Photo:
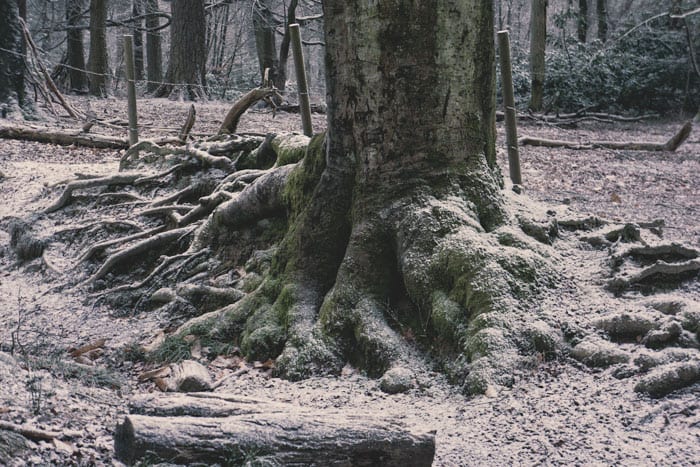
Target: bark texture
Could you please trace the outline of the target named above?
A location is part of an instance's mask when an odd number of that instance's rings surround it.
[[[0,5],[0,61],[2,65],[0,69],[0,105],[6,105],[10,107],[20,107],[24,104],[25,96],[25,88],[23,54],[23,43],[21,27],[19,21],[19,10],[16,1],[2,1]],[[3,110],[3,118],[8,110]]]
[[[131,409],[137,413],[143,409],[153,414],[148,416],[131,414],[118,426],[115,436],[115,450],[118,458],[130,463],[149,453],[169,462],[181,464],[198,463],[220,463],[228,465],[294,465],[385,466],[428,466],[432,464],[435,450],[434,433],[411,433],[394,421],[363,414],[350,417],[327,411],[310,411],[291,404],[274,403],[223,395],[216,397],[192,397],[168,397],[161,401],[139,400]],[[213,404],[220,405],[220,410],[214,409]],[[210,414],[202,417],[203,411]]]
[[[162,77],[162,58],[161,37],[160,32],[154,30],[159,27],[159,17],[151,16],[146,17],[146,27],[148,31],[146,35],[146,71],[148,83],[147,88],[148,92],[153,92],[157,90]],[[146,12],[150,14],[158,12],[158,0],[146,0]]]
[[[109,65],[107,48],[106,33],[107,6],[108,0],[90,0],[90,26],[89,77],[89,93],[94,96],[103,97],[108,94],[109,78]]]
[[[155,93],[156,97],[172,96],[191,100],[206,99],[205,85],[206,49],[206,26],[204,6],[204,0],[173,0],[172,5],[172,16],[170,57],[165,82]]]
[[[531,110],[538,112],[542,110],[543,104],[545,73],[546,26],[547,14],[547,0],[532,0],[531,5],[530,58],[531,86],[531,96],[529,106]]]
[[[81,22],[84,5],[84,0],[66,0],[66,20],[69,27],[67,34],[67,63],[69,67],[68,72],[70,83],[70,89],[74,92],[85,92],[88,82],[85,70],[85,63],[83,39],[83,29],[77,27]],[[72,25],[76,29],[71,29]]]

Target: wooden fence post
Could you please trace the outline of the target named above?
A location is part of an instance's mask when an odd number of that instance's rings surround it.
[[[289,28],[294,58],[299,98],[299,105],[302,122],[303,133],[307,136],[312,136],[313,132],[311,118],[310,102],[308,92],[308,88],[304,62],[301,38],[298,24],[290,24]]]
[[[515,184],[522,184],[519,156],[516,116],[510,54],[509,34],[506,30],[497,32],[499,48],[502,90],[505,112],[506,137],[509,165],[509,169],[511,181]]]
[[[127,82],[128,106],[128,112],[129,128],[128,132],[130,145],[135,145],[138,141],[138,133],[137,112],[136,103],[135,80],[133,44],[133,36],[129,35],[123,35]]]

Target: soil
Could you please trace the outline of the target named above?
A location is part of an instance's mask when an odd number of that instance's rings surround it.
[[[577,465],[700,465],[700,384],[691,385],[656,400],[633,390],[640,376],[620,377],[622,364],[594,370],[562,354],[554,359],[534,361],[511,388],[494,388],[482,396],[465,397],[424,359],[414,358],[415,388],[401,394],[389,395],[379,390],[379,383],[348,367],[339,377],[317,377],[294,383],[271,377],[266,365],[237,372],[247,362],[206,361],[214,378],[223,382],[216,390],[322,409],[330,408],[351,413],[361,410],[398,418],[410,428],[436,430],[435,466],[538,464]],[[26,448],[5,453],[0,429],[0,465],[121,465],[113,456],[113,431],[127,412],[128,399],[134,394],[159,391],[153,381],[138,382],[138,375],[152,367],[131,360],[129,345],[153,340],[169,320],[157,312],[132,314],[98,303],[79,288],[61,289],[61,277],[35,262],[17,264],[8,247],[7,216],[26,218],[50,204],[60,192],[51,186],[82,174],[104,175],[117,172],[121,152],[0,140],[0,339],[0,420],[58,433],[57,441],[26,440]],[[582,217],[587,213],[619,222],[664,220],[663,238],[700,248],[700,131],[696,130],[676,153],[600,150],[576,150],[521,147],[524,195],[552,206],[558,215]],[[572,278],[587,300],[581,303],[565,293],[543,306],[575,325],[584,326],[605,313],[627,308],[643,297],[637,292],[613,296],[604,286],[610,275],[607,250],[583,247],[565,235],[558,241],[563,256],[562,273]],[[519,133],[551,139],[584,140],[666,140],[682,124],[676,120],[620,124],[584,123],[574,129],[525,123]],[[190,104],[158,99],[139,100],[143,138],[177,134]],[[299,115],[250,110],[241,120],[239,132],[265,133],[299,131]],[[194,134],[212,134],[228,108],[226,103],[198,103]],[[80,100],[75,104],[108,119],[126,119],[126,102],[119,100]],[[697,306],[700,301],[700,288],[696,277],[661,295]],[[103,348],[77,361],[69,356],[69,350],[106,338]],[[635,341],[618,343],[632,358],[647,351]],[[126,131],[96,125],[92,132],[125,136]],[[61,119],[39,124],[75,128],[79,124]],[[326,117],[315,114],[314,130],[322,130]],[[508,173],[504,151],[498,157],[504,174]],[[37,229],[57,228],[42,221]],[[504,146],[500,127],[498,147]]]

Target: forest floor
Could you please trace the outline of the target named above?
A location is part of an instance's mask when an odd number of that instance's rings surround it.
[[[563,356],[552,361],[541,361],[511,387],[475,397],[465,397],[426,361],[415,360],[416,387],[404,394],[388,395],[379,390],[378,382],[349,369],[337,377],[317,377],[294,383],[271,377],[264,367],[240,373],[239,366],[220,360],[206,362],[215,379],[224,379],[217,391],[352,413],[360,410],[398,418],[409,427],[436,430],[435,466],[482,465],[700,465],[700,383],[655,400],[633,391],[637,379],[615,377],[616,366],[594,370]],[[25,446],[3,451],[4,432],[0,424],[0,465],[122,465],[114,459],[113,432],[126,415],[128,399],[135,394],[158,391],[153,382],[137,380],[146,364],[130,361],[125,349],[131,344],[150,341],[161,331],[168,319],[156,313],[124,313],[89,299],[81,288],[60,290],[61,278],[34,263],[18,266],[8,249],[9,233],[0,229],[0,422],[23,424],[59,434],[55,441],[28,441]],[[665,220],[664,238],[700,249],[700,129],[696,128],[686,143],[673,153],[608,150],[576,150],[521,147],[521,156],[525,195],[552,206],[556,212],[588,213],[620,222]],[[50,186],[82,174],[106,175],[117,171],[121,153],[113,150],[97,150],[0,139],[0,220],[8,216],[25,217],[46,207],[60,193]],[[562,273],[570,276],[587,298],[584,304],[562,296],[553,307],[573,321],[582,323],[609,311],[623,309],[637,296],[615,297],[603,288],[609,276],[605,251],[574,247],[564,239]],[[682,125],[677,120],[634,123],[585,123],[574,129],[528,123],[520,127],[521,135],[570,140],[665,141]],[[188,104],[147,99],[139,101],[143,138],[176,134],[186,115]],[[298,130],[299,115],[251,110],[242,117],[238,132],[278,133]],[[229,107],[224,103],[197,103],[197,120],[192,134],[212,134]],[[126,119],[126,105],[123,100],[89,101],[98,117]],[[700,304],[700,288],[695,278],[668,294],[692,306]],[[102,349],[77,363],[68,351],[106,338]],[[645,350],[634,342],[621,345],[633,356]],[[314,130],[324,129],[326,116],[314,115]],[[94,133],[117,134],[114,129],[95,126]],[[505,175],[508,171],[503,150],[498,158]],[[80,126],[67,120],[59,123],[68,129]],[[76,99],[76,106],[86,109],[88,100]],[[498,148],[505,147],[500,123]]]

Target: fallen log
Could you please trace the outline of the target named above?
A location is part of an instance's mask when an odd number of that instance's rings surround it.
[[[677,150],[690,135],[692,128],[692,122],[688,121],[682,126],[680,130],[665,143],[647,142],[600,141],[593,141],[585,143],[559,140],[544,139],[526,136],[522,137],[517,141],[521,145],[529,145],[553,148],[564,148],[578,150],[587,150],[601,148],[621,150],[650,151],[664,151],[673,152]]]
[[[71,145],[103,149],[129,149],[129,143],[127,139],[107,135],[91,134],[85,133],[80,130],[64,131],[20,125],[0,125],[0,138],[5,139],[12,139],[30,141],[34,141],[42,143],[62,145],[66,146]],[[182,144],[178,138],[166,137],[152,141],[157,144]]]
[[[434,432],[412,433],[396,421],[355,413],[350,414],[304,409],[295,405],[269,401],[265,402],[236,396],[208,395],[194,394],[144,398],[131,404],[131,410],[148,412],[155,415],[129,414],[115,432],[115,449],[117,458],[128,463],[133,463],[147,454],[175,463],[244,463],[268,465],[427,466],[432,464],[435,451]]]
[[[129,147],[128,141],[126,139],[109,136],[56,130],[42,129],[26,126],[16,126],[0,125],[0,138],[33,141],[44,143],[63,145],[72,145],[90,147],[104,149],[125,149]]]

